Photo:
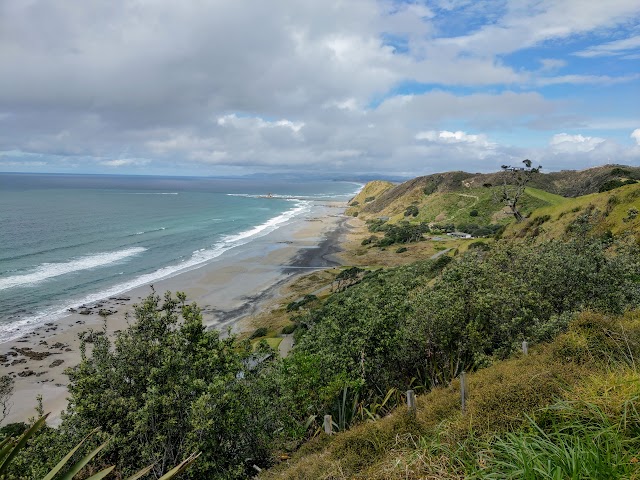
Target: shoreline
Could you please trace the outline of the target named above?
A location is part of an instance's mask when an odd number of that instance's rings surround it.
[[[60,415],[67,403],[67,377],[63,373],[65,369],[78,363],[80,359],[78,334],[83,331],[105,329],[110,336],[127,327],[128,315],[133,314],[133,305],[150,293],[150,284],[160,296],[166,291],[185,291],[189,302],[196,302],[202,310],[204,325],[208,328],[215,328],[223,332],[228,329],[234,334],[241,333],[247,326],[244,320],[260,312],[270,301],[278,298],[281,288],[307,271],[329,268],[341,265],[335,254],[341,250],[337,244],[346,227],[345,202],[326,202],[316,206],[309,212],[268,234],[231,250],[224,255],[195,269],[136,288],[110,298],[92,303],[89,315],[77,311],[54,322],[48,322],[34,329],[17,339],[1,344],[0,361],[3,365],[2,374],[10,374],[15,380],[14,392],[11,398],[12,407],[4,423],[23,421],[35,415],[36,395],[42,395],[44,410],[51,413],[48,424],[56,426],[61,421]],[[103,320],[97,313],[101,309],[113,312]]]

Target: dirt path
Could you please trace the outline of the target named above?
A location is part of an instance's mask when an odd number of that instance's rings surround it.
[[[285,358],[289,353],[293,347],[295,342],[294,343],[294,338],[292,334],[284,335],[280,343],[278,347],[279,354],[281,358]]]

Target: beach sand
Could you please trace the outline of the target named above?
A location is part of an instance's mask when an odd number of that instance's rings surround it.
[[[154,282],[153,287],[157,293],[184,291],[189,301],[195,302],[202,308],[204,325],[224,332],[241,333],[251,326],[251,322],[243,321],[267,308],[276,308],[278,296],[283,286],[295,281],[297,274],[340,265],[338,244],[347,228],[345,224],[348,220],[343,214],[346,205],[337,201],[314,208],[309,215],[299,217],[287,225],[247,244],[234,248],[217,259],[196,269]],[[83,314],[76,312],[54,322],[50,322],[16,340],[0,345],[0,372],[11,375],[15,381],[11,410],[3,424],[25,420],[36,415],[37,395],[41,395],[45,412],[51,412],[48,423],[54,426],[60,422],[60,415],[66,406],[68,377],[62,372],[80,361],[78,333],[89,330],[106,330],[110,335],[127,327],[127,313],[133,314],[133,305],[151,293],[151,287],[146,285],[87,306]],[[104,319],[97,314],[100,309],[114,311]]]

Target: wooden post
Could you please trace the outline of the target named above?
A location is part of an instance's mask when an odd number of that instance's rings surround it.
[[[468,397],[468,389],[466,376],[466,372],[462,371],[460,375],[460,386],[461,400],[461,404],[462,412],[465,412],[466,406],[466,401]]]
[[[332,435],[332,416],[330,415],[325,415],[324,418],[324,425],[323,423],[325,433],[329,435]]]
[[[409,390],[406,392],[407,404],[407,405],[409,412],[414,413],[416,412],[416,399],[415,394],[413,390]]]
[[[528,355],[528,343],[525,339],[522,343],[522,351],[524,355]]]

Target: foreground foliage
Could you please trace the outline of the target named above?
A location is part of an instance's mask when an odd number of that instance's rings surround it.
[[[97,429],[91,432],[59,461],[41,480],[53,480],[61,471],[67,470],[60,478],[70,480],[86,473],[82,470],[107,446],[109,440],[80,458],[72,466],[66,467],[87,440],[97,433]],[[45,425],[48,414],[38,419],[17,438],[9,436],[0,441],[0,478],[13,477],[9,472],[13,461],[21,452],[33,435]],[[197,459],[199,455],[193,454],[162,476],[159,480],[168,480],[180,474],[192,463]],[[98,480],[104,478],[114,470],[116,466],[110,466],[90,476],[87,480]],[[154,468],[149,465],[131,476],[126,480],[134,480],[144,477]]]
[[[37,478],[52,462],[52,450],[63,451],[71,441],[98,427],[102,432],[95,440],[111,439],[99,459],[102,464],[120,466],[119,475],[130,474],[147,465],[153,465],[153,475],[160,477],[196,450],[203,454],[185,475],[194,478],[242,478],[253,461],[260,463],[260,457],[266,455],[266,447],[261,437],[263,431],[245,398],[250,396],[249,381],[251,377],[250,348],[248,342],[240,343],[232,336],[222,339],[217,331],[205,331],[198,306],[186,304],[181,294],[176,298],[167,293],[163,302],[153,293],[135,308],[135,322],[126,330],[118,334],[113,345],[106,335],[92,335],[93,343],[90,354],[84,353],[80,365],[68,370],[70,402],[62,424],[58,430],[48,429],[33,441],[27,458],[23,458],[14,469],[17,476],[24,478]]]
[[[457,381],[418,397],[417,413],[413,416],[401,407],[391,415],[374,423],[365,423],[332,437],[318,438],[308,444],[291,460],[264,474],[261,478],[300,479],[399,479],[528,478],[564,479],[637,478],[640,473],[640,415],[636,406],[640,395],[640,380],[635,361],[640,353],[640,312],[636,311],[620,316],[610,316],[588,312],[580,314],[555,341],[532,348],[528,356],[518,355],[469,376],[468,410],[463,414],[460,409],[459,385]]]

